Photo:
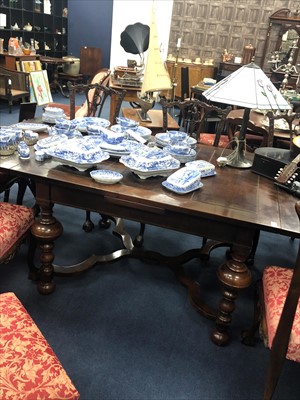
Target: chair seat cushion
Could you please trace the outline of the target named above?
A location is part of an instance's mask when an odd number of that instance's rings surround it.
[[[10,250],[14,245],[28,230],[34,222],[34,213],[32,209],[25,206],[8,203],[4,202],[0,202],[0,258]]]
[[[290,284],[293,271],[292,269],[274,266],[269,266],[265,268],[263,275],[263,289],[265,313],[265,319],[268,341],[267,345],[271,349],[272,344],[283,308]],[[287,354],[286,358],[299,362],[300,362],[300,300],[299,302],[294,321]]]
[[[1,350],[0,369],[0,396],[2,400],[18,400],[65,399],[79,399],[79,394],[51,348],[38,328],[19,300],[14,293],[4,293],[0,295],[1,324],[0,322],[0,346]]]
[[[216,137],[215,134],[209,133],[201,133],[200,136],[200,144],[208,145],[212,146],[214,145],[215,137]],[[229,147],[229,138],[225,135],[221,135],[218,143],[217,146],[220,147],[224,148]]]

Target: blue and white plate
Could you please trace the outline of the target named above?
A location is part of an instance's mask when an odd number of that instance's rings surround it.
[[[96,165],[109,158],[109,154],[98,147],[96,141],[85,140],[89,138],[84,137],[82,138],[77,138],[71,139],[56,146],[45,150],[46,154],[62,164],[74,167],[79,170],[83,171],[88,169]]]
[[[21,122],[16,124],[13,126],[21,129],[24,130],[31,130],[35,132],[40,132],[44,131],[47,132],[48,125],[44,124],[36,123],[31,123]]]
[[[164,180],[161,184],[169,190],[174,192],[178,194],[184,194],[189,193],[202,187],[203,185],[201,182],[201,172],[195,169],[190,169],[186,167],[183,167],[169,176],[165,182]]]
[[[37,142],[34,146],[35,150],[45,150],[49,148],[54,147],[61,143],[62,143],[69,139],[68,138],[66,135],[62,134],[58,135],[52,135],[37,141]]]
[[[90,176],[97,182],[105,184],[114,184],[120,181],[123,177],[124,176],[120,173],[115,171],[109,170],[92,170],[94,171],[90,171]]]

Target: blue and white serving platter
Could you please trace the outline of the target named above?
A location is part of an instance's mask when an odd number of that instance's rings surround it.
[[[157,145],[161,147],[162,147],[166,146],[170,144],[170,136],[168,132],[163,132],[165,133],[157,133],[155,136],[155,140]],[[196,146],[197,142],[197,140],[191,137],[187,137],[186,140],[187,144],[191,146],[192,148]]]
[[[20,129],[25,130],[31,130],[35,132],[40,132],[45,131],[47,132],[48,125],[39,123],[31,123],[21,122],[14,125],[13,126]]]
[[[201,182],[201,172],[195,169],[190,169],[186,167],[183,167],[169,176],[165,182],[164,180],[161,184],[169,190],[178,194],[186,194],[198,189],[204,185]]]
[[[79,131],[84,132],[88,131],[87,130],[87,126],[90,125],[99,125],[105,128],[106,128],[110,126],[110,121],[106,119],[98,117],[79,117],[81,118],[76,118],[72,121],[76,123],[76,127]]]
[[[91,172],[90,170],[90,175],[96,182],[106,184],[113,184],[117,183],[122,180],[123,176],[121,173],[115,171],[109,170],[92,170]]]
[[[174,158],[169,154],[161,149],[154,148],[150,148],[146,146],[142,146],[136,151],[131,152],[128,156],[121,156],[119,161],[122,163],[141,178],[143,179],[154,176],[168,176],[173,172],[180,167],[180,162]]]
[[[59,144],[64,142],[68,140],[68,138],[67,136],[63,134],[58,134],[60,135],[52,135],[37,141],[37,142],[34,146],[35,150],[45,150],[49,148],[57,146]]]
[[[110,157],[108,153],[100,149],[97,145],[97,143],[90,140],[85,140],[88,138],[85,137],[81,138],[74,138],[60,144],[55,147],[50,148],[45,150],[46,154],[62,164],[73,167],[80,171],[84,171],[95,166]]]

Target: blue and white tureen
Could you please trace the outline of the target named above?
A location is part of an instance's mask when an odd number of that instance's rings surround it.
[[[135,151],[131,152],[128,156],[122,156],[119,161],[129,168],[133,172],[141,178],[144,179],[154,176],[168,176],[173,172],[180,167],[180,162],[174,158],[169,154],[161,149],[144,146]]]

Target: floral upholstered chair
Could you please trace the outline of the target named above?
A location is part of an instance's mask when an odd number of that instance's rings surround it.
[[[0,346],[1,350],[0,367],[0,396],[1,400],[14,400],[19,399],[36,400],[47,399],[76,400],[80,397],[78,392],[55,354],[43,335],[26,310],[14,293],[9,292],[0,294]]]
[[[5,202],[0,202],[0,263],[7,262],[13,257],[18,248],[29,234],[30,233],[30,229],[34,222],[34,209],[22,205],[18,205]],[[30,254],[33,258],[33,253]]]
[[[294,269],[277,266],[268,266],[264,269],[262,283],[261,299],[262,315],[260,330],[266,346],[271,349],[267,378],[265,386],[264,399],[271,399],[275,390],[285,358],[298,362],[300,362],[300,304],[299,300],[300,292],[300,245],[295,267]],[[296,204],[296,211],[300,219],[300,200]]]

